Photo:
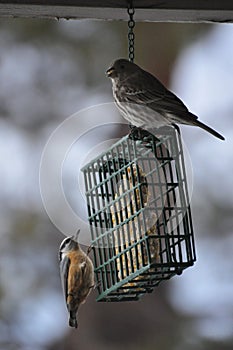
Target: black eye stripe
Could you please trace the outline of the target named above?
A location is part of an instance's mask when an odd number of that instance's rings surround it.
[[[60,250],[64,249],[65,246],[70,243],[71,239],[70,237],[66,237],[68,238],[64,239],[60,246]]]

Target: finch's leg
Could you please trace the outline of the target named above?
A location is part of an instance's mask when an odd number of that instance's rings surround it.
[[[180,130],[177,124],[173,123],[172,126],[175,128],[179,135],[180,135]]]
[[[138,140],[142,140],[144,137],[149,135],[149,132],[141,128],[135,127],[136,126],[132,127],[130,132],[129,134],[129,138],[136,141]]]

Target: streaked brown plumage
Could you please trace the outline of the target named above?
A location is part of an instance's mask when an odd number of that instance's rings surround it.
[[[142,69],[137,65],[125,59],[117,59],[106,72],[112,81],[113,95],[117,106],[123,117],[132,125],[147,130],[168,125],[183,124],[197,126],[205,130],[221,140],[225,138],[216,131],[198,120],[198,117],[189,111],[182,101],[173,93],[166,88],[158,79],[148,72]]]

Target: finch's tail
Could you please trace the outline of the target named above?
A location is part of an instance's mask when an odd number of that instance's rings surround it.
[[[197,120],[193,121],[193,124],[201,128],[210,133],[214,136],[222,140],[225,140],[225,138],[220,134],[216,131],[203,123],[201,121]]]

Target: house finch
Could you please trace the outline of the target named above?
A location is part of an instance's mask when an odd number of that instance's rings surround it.
[[[224,137],[210,127],[199,121],[197,116],[191,113],[180,99],[175,94],[170,91],[156,78],[151,74],[142,69],[137,65],[125,59],[118,59],[113,64],[106,72],[107,76],[111,78],[112,82],[113,96],[122,116],[131,124],[136,127],[148,130],[168,125],[182,124],[198,126],[203,129],[222,140],[224,140]]]

